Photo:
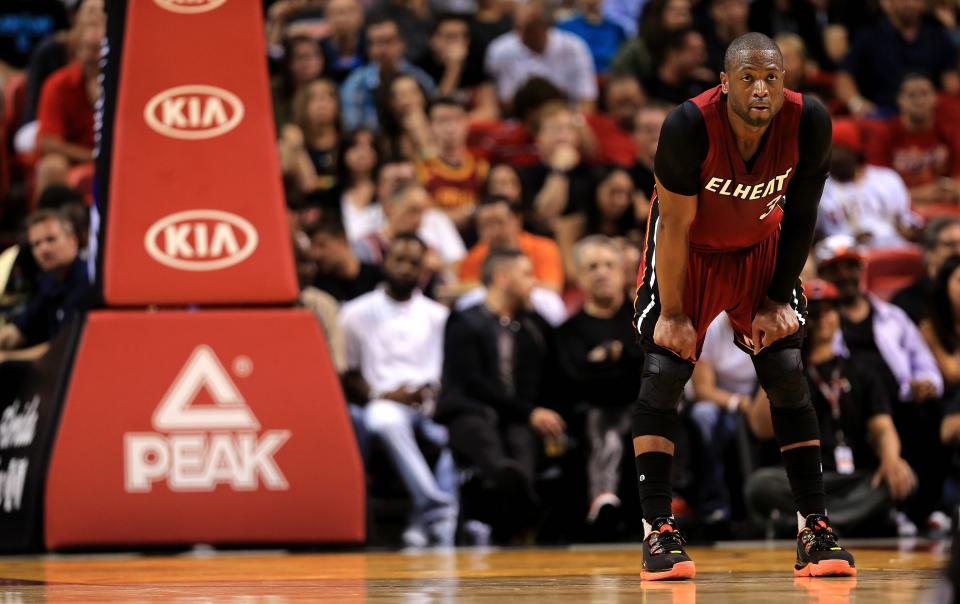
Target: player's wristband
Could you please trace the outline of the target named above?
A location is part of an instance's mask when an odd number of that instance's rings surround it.
[[[727,402],[727,411],[730,413],[735,413],[739,408],[742,401],[740,395],[736,394],[732,394]]]

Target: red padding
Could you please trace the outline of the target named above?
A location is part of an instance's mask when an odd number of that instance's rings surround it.
[[[129,3],[116,113],[105,258],[105,296],[109,305],[243,304],[288,302],[295,299],[297,290],[286,219],[269,94],[261,4],[247,1],[178,2],[174,0],[140,0]]]
[[[364,475],[347,409],[319,327],[311,313],[301,310],[162,312],[107,311],[91,313],[80,344],[49,471],[46,493],[46,545],[51,548],[192,543],[318,543],[363,541],[365,532]]]

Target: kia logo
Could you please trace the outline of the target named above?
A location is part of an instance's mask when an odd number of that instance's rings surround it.
[[[258,233],[250,222],[232,213],[216,210],[202,209],[175,213],[159,220],[148,229],[144,241],[147,252],[154,260],[172,268],[190,271],[209,271],[223,269],[240,263],[252,255],[258,244]]]
[[[162,135],[174,138],[190,140],[207,139],[222,135],[235,128],[244,117],[244,106],[239,98],[228,90],[206,85],[185,85],[169,89],[154,96],[147,104],[144,111],[145,120],[151,128]]]
[[[227,0],[154,0],[155,3],[161,7],[172,12],[188,14],[193,14],[205,12],[213,10],[226,3]]]

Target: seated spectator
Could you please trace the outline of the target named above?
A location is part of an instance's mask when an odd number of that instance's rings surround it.
[[[645,94],[638,80],[630,75],[611,76],[604,86],[602,98],[602,113],[595,113],[585,116],[587,122],[597,142],[597,150],[591,159],[595,163],[609,163],[629,166],[634,163],[636,150],[631,136],[634,126],[634,116],[645,101]]]
[[[329,28],[329,34],[322,42],[328,76],[338,83],[343,83],[352,71],[366,62],[366,52],[363,28],[363,11],[357,0],[328,0],[324,15]]]
[[[284,52],[283,41],[290,38],[302,36],[319,39],[326,34],[327,28],[324,18],[324,0],[297,0],[292,2],[272,2],[266,12],[265,28],[266,32],[268,57],[271,61],[271,72],[276,71],[276,63],[284,58]]]
[[[941,440],[943,444],[954,449],[960,444],[960,345],[960,334],[957,327],[960,308],[960,255],[954,254],[945,260],[935,279],[931,304],[930,315],[921,322],[920,329],[935,356],[949,394],[945,398],[944,415],[940,431]]]
[[[906,0],[898,2],[881,2],[885,15],[877,24],[861,29],[854,37],[852,47],[840,65],[835,87],[837,99],[848,108],[851,114],[858,116],[876,113],[889,116],[896,112],[896,95],[907,73],[915,72],[929,74],[937,85],[952,94],[960,90],[960,78],[957,71],[957,50],[945,28],[928,13],[926,4],[920,0]]]
[[[703,36],[693,28],[658,34],[651,46],[651,52],[656,69],[642,82],[648,97],[675,104],[679,104],[705,91],[715,85],[716,77],[706,66],[707,55]]]
[[[568,98],[578,103],[586,113],[593,109],[597,95],[597,83],[590,52],[585,43],[576,36],[553,27],[543,0],[534,0],[516,6],[514,16],[515,30],[501,36],[492,42],[488,48],[485,60],[486,72],[493,77],[501,104],[508,106],[521,85],[533,76],[545,77],[562,90]]]
[[[545,441],[559,447],[566,437],[566,426],[562,417],[549,407],[556,403],[548,399],[547,383],[555,377],[551,328],[538,315],[528,312],[530,292],[535,282],[532,263],[519,250],[497,250],[488,255],[483,264],[483,281],[488,290],[485,302],[466,310],[452,313],[445,328],[443,379],[435,417],[449,429],[450,445],[461,467],[476,471],[481,493],[472,499],[463,494],[464,517],[492,525],[494,541],[506,542],[534,524],[538,501],[534,488],[537,463]]]
[[[41,159],[37,162],[35,190],[38,196],[49,184],[66,184],[70,167],[79,164],[89,164],[93,158],[94,136],[94,102],[99,92],[99,57],[104,28],[102,23],[92,23],[81,32],[74,62],[54,72],[43,85],[38,106],[38,118],[37,149]]]
[[[365,29],[369,64],[354,70],[344,82],[341,88],[341,103],[343,124],[346,129],[353,130],[362,127],[377,132],[379,127],[375,99],[375,93],[381,82],[381,75],[387,73],[404,73],[413,76],[430,97],[434,92],[435,84],[427,74],[404,59],[405,38],[401,36],[397,22],[388,18],[377,18],[369,21]]]
[[[696,499],[697,516],[708,524],[719,525],[732,519],[732,501],[727,479],[727,470],[724,461],[737,433],[737,413],[748,415],[765,395],[758,388],[758,380],[751,358],[737,347],[732,327],[725,313],[715,319],[708,329],[702,350],[692,375],[693,403],[689,413],[700,440],[699,454],[694,464],[698,475]]]
[[[381,153],[386,156],[400,157],[412,161],[416,159],[432,155],[435,151],[426,114],[428,101],[427,94],[414,77],[408,74],[398,73],[384,79],[376,92],[377,115],[381,130]]]
[[[611,72],[615,74],[629,74],[643,81],[652,74],[654,65],[648,42],[655,39],[658,35],[664,35],[694,26],[692,0],[650,0],[645,3],[638,23],[639,35],[629,40],[621,46],[611,65]]]
[[[314,287],[331,295],[339,302],[349,301],[373,290],[383,279],[383,274],[379,266],[361,261],[353,251],[342,224],[333,217],[326,217],[307,228],[306,232],[310,239],[310,248],[309,257],[315,263],[316,271],[313,283]]]
[[[44,275],[31,250],[28,233],[26,230],[17,237],[18,243],[7,247],[0,255],[0,315],[14,315],[25,309],[28,301],[39,288]],[[73,231],[77,235],[79,256],[85,258],[88,245],[89,221],[89,210],[84,195],[75,189],[60,185],[51,185],[46,188],[37,200],[37,209],[42,210],[55,211],[71,223]]]
[[[821,459],[827,505],[833,525],[846,532],[877,530],[892,514],[896,502],[904,500],[914,492],[917,480],[910,466],[901,455],[900,440],[892,419],[892,403],[882,381],[851,356],[838,354],[835,348],[841,321],[837,312],[838,290],[826,281],[814,280],[806,285],[809,313],[804,353],[808,384],[820,426]],[[745,493],[748,507],[758,521],[768,519],[775,510],[792,521],[795,508],[788,479],[782,467],[758,469],[746,482]],[[763,438],[772,438],[772,429],[766,434],[757,434]],[[761,405],[768,409],[769,402],[761,401]]]
[[[327,192],[333,190],[337,183],[338,167],[336,163],[339,140],[339,102],[336,85],[332,80],[320,79],[303,86],[295,96],[291,114],[292,122],[282,126],[279,144],[281,167],[284,175],[292,175],[302,193]]]
[[[74,225],[64,214],[49,210],[38,210],[28,220],[27,234],[32,254],[42,274],[37,290],[28,301],[25,311],[11,318],[9,323],[0,327],[0,362],[7,360],[36,360],[45,353],[49,342],[63,326],[85,313],[88,304],[89,284],[85,262],[79,255],[79,242]]]
[[[368,433],[382,441],[414,504],[403,539],[408,548],[434,545],[453,546],[458,514],[456,469],[447,445],[447,431],[432,420],[443,364],[443,333],[448,314],[445,307],[423,296],[416,287],[424,268],[427,246],[414,235],[399,235],[392,240],[384,262],[385,287],[363,295],[344,305],[339,319],[345,340],[347,368],[342,380],[348,400],[365,405],[364,424]],[[417,444],[417,433],[441,449],[440,458],[432,469]]]
[[[409,0],[371,0],[367,5],[368,24],[373,21],[383,19],[388,19],[396,23],[398,31],[402,32],[406,44],[405,57],[411,63],[416,64],[422,60],[429,50],[428,44],[432,21],[429,3]]]
[[[561,292],[564,282],[564,274],[562,260],[558,246],[553,240],[535,235],[522,230],[522,222],[516,206],[512,205],[504,197],[489,197],[482,200],[475,213],[479,243],[470,250],[460,266],[459,275],[461,281],[468,284],[476,284],[482,280],[482,267],[491,250],[502,249],[518,249],[531,260],[537,284],[556,292]]]
[[[954,319],[960,306],[960,270],[960,255],[954,253],[943,261],[933,280],[932,295],[928,315],[920,323],[920,330],[934,354],[946,388],[955,389],[960,385],[960,360],[957,323]]]
[[[413,180],[401,181],[388,196],[381,201],[385,221],[381,228],[359,239],[354,245],[354,251],[362,261],[382,266],[392,239],[401,234],[429,235],[428,250],[423,278],[419,285],[431,296],[439,295],[434,288],[439,285],[455,281],[456,267],[466,251],[458,233],[452,223],[441,213],[434,211],[444,223],[436,222],[428,224],[426,217],[433,203],[425,189]],[[432,228],[435,224],[445,224],[444,229],[450,231],[445,234]]]
[[[892,303],[904,310],[917,325],[930,317],[931,305],[933,298],[934,282],[941,267],[946,259],[955,254],[960,254],[960,217],[952,216],[934,218],[925,228],[923,236],[923,261],[925,270],[924,275],[912,284],[897,292],[892,299]]]
[[[822,22],[814,4],[804,0],[754,0],[750,5],[748,23],[749,30],[764,32],[772,37],[783,32],[795,33],[800,36],[811,55],[815,60],[820,61],[823,56]]]
[[[902,438],[903,454],[919,477],[919,493],[905,511],[914,523],[923,523],[939,509],[946,470],[946,456],[938,445],[941,416],[939,401],[944,391],[943,379],[933,355],[917,327],[901,309],[862,290],[861,281],[863,261],[850,239],[832,238],[817,245],[818,274],[837,288],[843,341],[838,344],[838,353],[851,356],[860,366],[872,369],[886,390],[892,393],[894,422]]]
[[[710,0],[708,4],[710,20],[710,26],[702,29],[705,41],[707,53],[707,59],[706,66],[716,74],[725,71],[724,60],[727,46],[736,38],[751,31],[749,22],[750,12],[750,0]],[[770,33],[767,29],[755,30]],[[791,70],[786,69],[788,76]]]
[[[819,243],[816,251],[819,275],[837,288],[842,331],[846,349],[862,358],[879,355],[889,373],[888,377],[896,394],[896,400],[921,402],[939,397],[943,390],[943,381],[930,350],[924,342],[917,327],[901,309],[862,290],[861,281],[863,259],[850,239],[832,238]]]
[[[597,74],[606,74],[612,60],[619,48],[626,40],[626,32],[615,22],[606,18],[602,11],[602,0],[578,0],[575,4],[576,11],[573,16],[557,24],[557,29],[574,34],[583,40],[591,52],[594,68]]]
[[[523,192],[522,183],[516,168],[508,163],[496,163],[491,166],[486,180],[480,192],[482,197],[489,196],[506,198],[512,206],[520,206],[523,202]]]
[[[467,252],[455,225],[444,213],[434,208],[434,202],[416,182],[416,167],[408,160],[388,159],[381,164],[377,176],[377,203],[371,206],[369,224],[373,228],[359,235],[358,240],[367,240],[359,246],[368,250],[362,256],[378,263],[386,249],[384,236],[389,230],[395,233],[404,232],[412,224],[419,225],[412,227],[416,233],[436,255],[428,257],[428,264],[433,267],[454,270]],[[409,188],[417,192],[408,201],[414,202],[400,208],[399,212],[386,209],[387,202],[401,189]],[[391,221],[403,223],[392,228],[388,225]]]
[[[560,365],[564,375],[564,389],[573,403],[587,403],[586,434],[589,447],[588,470],[590,505],[587,520],[597,528],[598,536],[607,536],[618,527],[621,502],[617,495],[625,438],[630,434],[632,406],[639,391],[642,353],[632,328],[633,307],[625,292],[622,253],[614,241],[601,235],[589,237],[578,243],[574,252],[577,280],[585,295],[584,307],[560,328],[557,335],[557,347]]]
[[[909,193],[899,175],[893,169],[864,164],[863,146],[859,129],[853,121],[835,120],[833,128],[833,147],[830,166],[830,175],[825,184],[819,209],[818,230],[822,237],[841,235],[853,236],[859,245],[874,247],[892,247],[904,245],[908,242],[903,235],[918,222],[910,210]]]
[[[594,187],[590,170],[582,159],[578,146],[580,141],[576,122],[578,117],[567,105],[560,103],[550,103],[541,109],[534,124],[534,130],[539,161],[534,165],[523,168],[519,172],[524,193],[524,205],[527,222],[535,226],[537,231],[544,233],[552,233],[556,218],[579,211],[590,201]]]
[[[375,137],[370,130],[360,129],[345,134],[342,139],[338,153],[337,163],[338,171],[338,187],[341,192],[340,207],[342,221],[349,240],[353,242],[364,234],[376,229],[382,223],[382,211],[376,201],[376,184],[375,180],[379,155],[375,143]]]
[[[596,169],[596,193],[593,197],[594,201],[583,212],[562,218],[557,224],[556,239],[562,253],[567,274],[574,275],[574,245],[586,235],[601,235],[612,237],[624,238],[636,244],[642,245],[645,233],[647,203],[638,204],[631,177],[625,168],[615,166]]]
[[[784,87],[800,93],[814,95],[827,105],[833,99],[832,80],[828,78],[816,78],[819,72],[816,66],[809,58],[807,48],[802,37],[795,33],[789,32],[785,32],[775,35],[774,40],[780,50],[783,57],[784,71]]]
[[[648,205],[653,192],[655,182],[654,175],[654,162],[662,125],[672,107],[662,102],[647,102],[635,114],[633,124],[633,138],[636,149],[636,160],[631,169],[631,176],[638,193]]]
[[[502,0],[476,0],[475,10],[469,23],[469,31],[470,47],[467,62],[473,69],[485,74],[484,62],[488,47],[496,38],[509,32],[513,27],[513,18],[510,10]]]
[[[83,0],[76,8],[70,29],[66,31],[57,31],[38,44],[31,54],[26,73],[26,99],[21,122],[17,124],[8,124],[8,128],[21,128],[17,131],[15,144],[17,151],[25,153],[33,152],[36,146],[37,112],[42,85],[53,72],[67,65],[75,54],[83,32],[90,26],[105,27],[104,0]]]
[[[271,89],[275,126],[278,132],[287,124],[295,122],[294,111],[294,99],[300,91],[323,74],[325,65],[323,52],[318,41],[308,36],[296,36],[285,39],[283,43],[284,49],[282,71],[272,80]]]
[[[495,89],[483,71],[482,61],[474,62],[469,60],[471,42],[469,16],[465,14],[446,13],[436,17],[430,39],[430,51],[418,64],[437,84],[437,95],[454,98],[463,105],[472,109],[471,114],[475,119],[494,119],[500,114]]]
[[[476,157],[467,148],[468,123],[465,108],[457,101],[449,97],[441,97],[429,105],[429,125],[436,154],[417,163],[418,178],[430,194],[439,209],[447,215],[463,234],[471,227],[479,189],[487,177],[489,165],[484,159]]]
[[[932,81],[926,76],[919,74],[908,74],[901,85],[896,99],[900,114],[885,121],[879,131],[868,140],[866,162],[895,169],[908,187],[913,204],[938,203],[957,203],[960,199],[960,138],[954,130],[935,120],[936,94]]]

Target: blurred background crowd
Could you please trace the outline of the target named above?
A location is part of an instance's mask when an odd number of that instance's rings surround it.
[[[845,534],[943,536],[958,494],[960,421],[960,3],[955,0],[358,0],[277,0],[263,3],[276,139],[303,305],[313,310],[324,327],[367,468],[371,543],[408,546],[632,539],[641,531],[630,442],[630,409],[639,388],[641,357],[631,325],[636,274],[645,235],[660,126],[673,107],[717,84],[727,43],[750,30],[769,34],[783,51],[787,87],[822,100],[834,116],[832,169],[822,197],[817,242],[804,275],[810,311],[804,355],[821,428],[829,514]],[[6,0],[0,14],[0,359],[34,358],[65,322],[86,308],[88,231],[99,51],[105,27],[103,0]],[[684,432],[676,456],[674,513],[695,539],[791,535],[792,499],[772,438],[768,403],[748,358],[734,347],[731,328],[722,315],[712,327],[683,404]]]

